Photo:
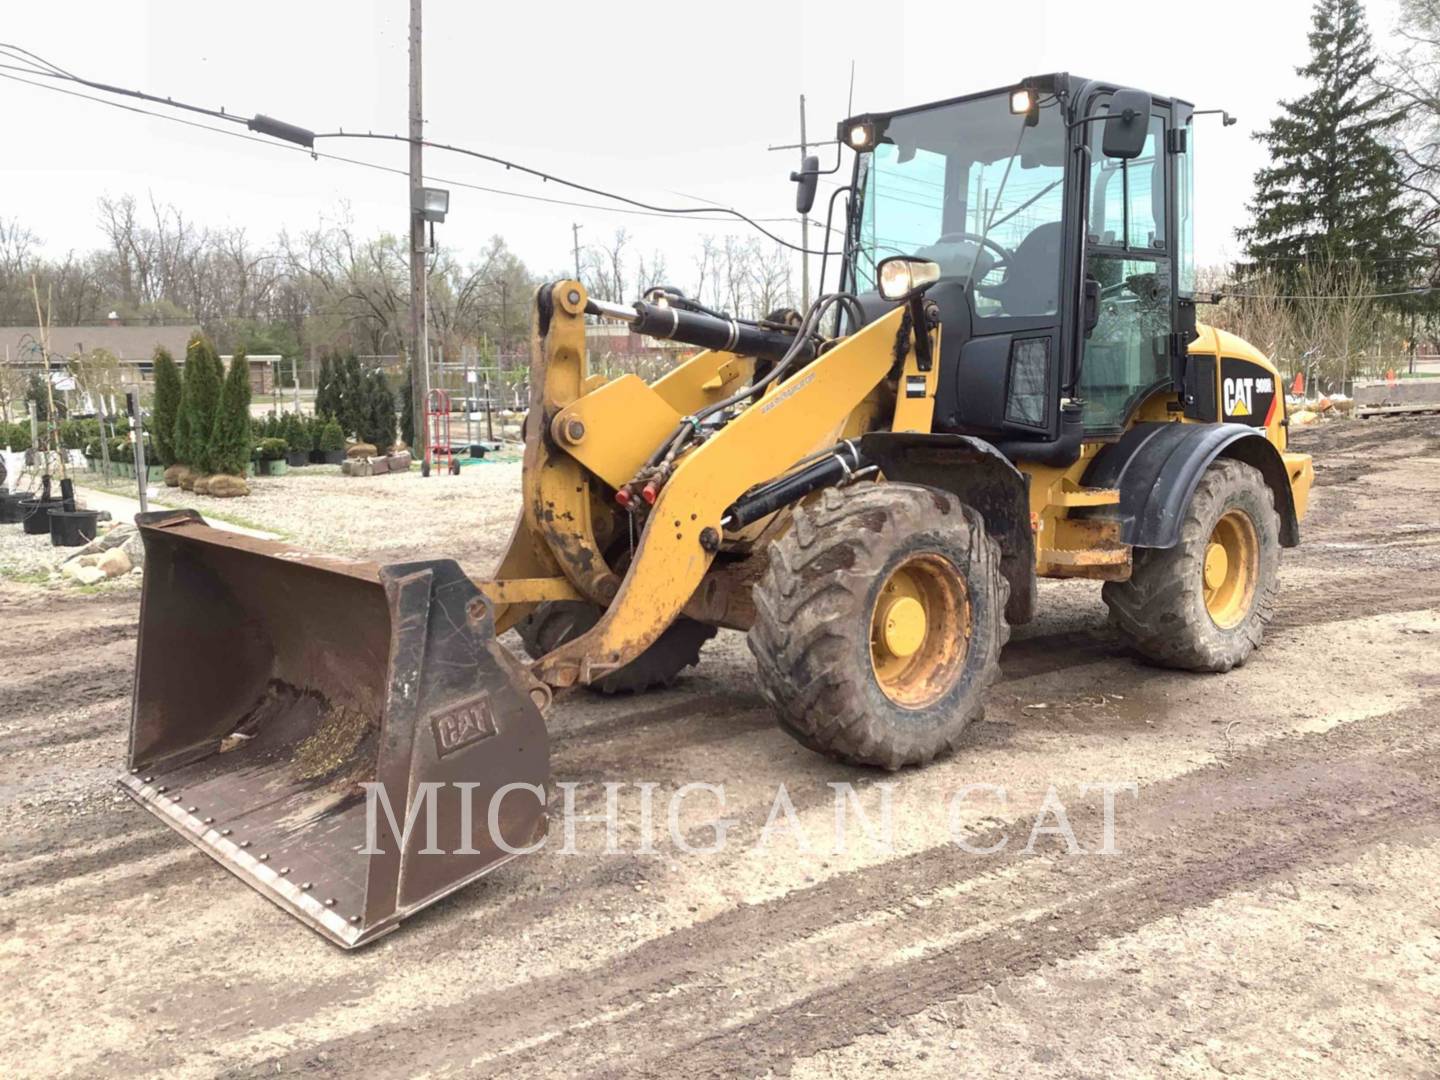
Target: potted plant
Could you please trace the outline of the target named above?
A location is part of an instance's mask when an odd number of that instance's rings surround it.
[[[331,418],[323,426],[320,437],[320,449],[324,455],[324,460],[326,464],[338,465],[344,462],[345,454],[345,441],[343,433],[337,421]]]
[[[325,452],[321,447],[322,435],[327,417],[321,414],[309,416],[306,426],[306,445],[309,452],[309,459],[312,464],[320,464],[325,462]]]
[[[300,467],[309,464],[310,435],[306,418],[296,412],[286,413],[283,423],[277,425],[280,435],[287,444],[286,461],[289,467]]]
[[[262,438],[256,448],[256,473],[260,476],[276,476],[284,474],[287,467],[285,460],[289,446],[285,439],[276,437]]]
[[[127,438],[117,437],[110,442],[110,457],[120,476],[132,479],[134,475],[133,464],[133,449]]]

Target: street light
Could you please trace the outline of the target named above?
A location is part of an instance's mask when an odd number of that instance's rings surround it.
[[[450,195],[448,190],[439,188],[421,187],[416,193],[413,208],[427,221],[433,223],[443,223],[448,212]]]

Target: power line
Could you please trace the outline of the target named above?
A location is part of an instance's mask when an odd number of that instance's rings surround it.
[[[1361,300],[1394,298],[1425,295],[1440,290],[1440,286],[1426,286],[1400,291],[1364,294],[1334,294],[1292,295],[1248,293],[1219,290],[1221,300],[1228,299],[1320,300]]]
[[[48,91],[79,98],[110,107],[260,144],[268,147],[301,153],[313,158],[354,165],[390,174],[406,176],[406,170],[341,155],[317,151],[236,130],[222,128],[52,85],[36,82],[0,71],[0,77]],[[670,218],[668,214],[542,196],[491,187],[430,174],[427,179],[456,187],[524,200],[625,215]],[[692,220],[719,222],[729,221],[726,217],[696,215]],[[788,217],[760,220],[780,222],[790,222]]]
[[[313,134],[293,127],[292,131],[311,140],[322,138],[344,138],[413,143],[482,160],[537,177],[543,182],[550,182],[629,205],[652,216],[699,216],[707,220],[723,220],[713,215],[722,214],[744,222],[782,247],[805,254],[824,254],[792,243],[765,228],[758,220],[732,208],[724,207],[663,207],[561,177],[500,157],[456,145],[399,135],[337,131]],[[261,118],[257,117],[255,121],[247,121],[237,115],[160,96],[85,79],[65,72],[54,65],[25,50],[21,50],[54,70],[42,70],[34,68],[17,68],[11,65],[0,65],[13,71],[22,71],[28,74],[76,82],[100,90],[186,110],[221,119],[254,127]],[[41,88],[66,92],[76,96],[118,107],[125,107],[115,102],[106,102],[101,99],[11,75],[0,76]],[[384,169],[386,167],[341,158],[337,155],[321,155],[313,150],[313,145],[305,147],[314,157],[327,156],[337,160],[347,160],[353,164],[365,164]],[[535,199],[566,205],[582,205],[559,200],[528,196]],[[267,119],[261,130],[273,130],[277,126],[277,122]],[[157,116],[163,116],[130,106],[130,110]],[[0,41],[0,49],[20,49]],[[196,124],[208,130],[219,131],[224,130]],[[480,188],[478,185],[456,184],[460,186]],[[503,192],[521,197],[527,197],[517,193]],[[262,138],[254,141],[268,142]]]

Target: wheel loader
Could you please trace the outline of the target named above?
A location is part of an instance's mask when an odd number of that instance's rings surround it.
[[[807,309],[743,320],[660,284],[631,306],[592,298],[579,280],[556,281],[537,290],[519,519],[494,575],[474,581],[450,559],[389,565],[303,552],[210,528],[193,510],[141,515],[146,558],[126,790],[258,890],[342,947],[374,940],[405,917],[544,841],[548,749],[544,715],[554,694],[578,688],[633,692],[673,681],[720,627],[747,632],[761,689],[782,728],[810,749],[862,767],[917,767],[953,750],[982,708],[1011,628],[1034,617],[1039,577],[1098,580],[1120,638],[1151,663],[1221,673],[1249,658],[1273,613],[1281,548],[1296,545],[1313,475],[1309,457],[1288,451],[1285,403],[1275,366],[1243,340],[1196,323],[1192,105],[1130,88],[1058,73],[929,105],[850,117],[838,125],[833,207],[843,194],[837,284]],[[587,370],[586,321],[613,320],[698,350],[654,382]],[[809,211],[823,170],[812,157],[796,175],[799,210]],[[526,656],[497,639],[513,628]]]

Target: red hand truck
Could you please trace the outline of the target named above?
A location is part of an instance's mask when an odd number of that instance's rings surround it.
[[[426,420],[426,439],[422,464],[422,477],[429,477],[433,465],[444,463],[446,472],[452,475],[460,475],[460,465],[458,459],[454,456],[450,433],[451,402],[448,392],[442,389],[431,389],[427,397]]]

